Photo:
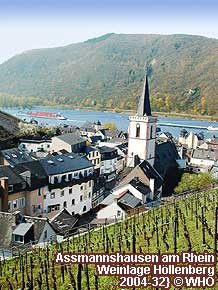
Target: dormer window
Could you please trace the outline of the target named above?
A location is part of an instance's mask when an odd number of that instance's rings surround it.
[[[137,123],[136,126],[136,137],[140,137],[140,124]]]
[[[8,188],[8,192],[12,192],[13,190],[13,185],[9,185]]]

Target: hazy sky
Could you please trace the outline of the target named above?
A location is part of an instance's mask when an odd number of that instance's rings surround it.
[[[107,33],[111,32],[120,33],[148,33],[169,34],[178,33],[204,35],[210,37],[218,38],[218,1],[212,0],[128,0],[77,0],[0,0],[0,63],[6,60],[10,57],[20,52],[34,48],[59,46],[81,41]]]

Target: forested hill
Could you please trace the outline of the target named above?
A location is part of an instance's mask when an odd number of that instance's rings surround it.
[[[217,114],[218,78],[218,40],[199,36],[181,35],[140,35],[116,34],[112,33],[77,44],[73,44],[63,47],[32,50],[13,57],[6,62],[0,65],[0,105],[46,105],[53,104],[76,105],[99,108],[106,108],[135,109],[138,97],[141,93],[144,74],[145,61],[149,62],[148,72],[150,80],[150,87],[153,111],[175,111],[208,114]]]

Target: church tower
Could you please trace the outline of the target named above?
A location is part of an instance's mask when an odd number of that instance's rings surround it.
[[[130,121],[128,131],[129,137],[128,142],[128,146],[127,167],[134,167],[136,164],[136,159],[141,161],[146,160],[153,166],[154,164],[155,152],[156,130],[156,126],[157,118],[152,116],[149,95],[149,91],[148,78],[146,74],[144,83],[143,92],[140,99],[138,106],[137,115],[128,117]]]

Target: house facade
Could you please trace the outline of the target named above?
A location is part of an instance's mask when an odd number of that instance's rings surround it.
[[[37,139],[21,139],[20,142],[19,146],[20,150],[25,151],[25,150],[29,152],[30,153],[40,152],[44,152],[46,153],[51,151],[51,143],[52,145],[51,139],[45,139],[39,138]]]
[[[44,206],[46,214],[50,217],[57,213],[59,211],[65,208],[72,214],[81,214],[86,212],[90,210],[92,206],[92,195],[95,176],[94,166],[91,162],[84,157],[79,156],[75,154],[70,153],[57,156],[49,157],[44,159],[40,161],[45,170],[48,174],[49,180],[48,190],[44,196]]]
[[[116,176],[117,162],[118,155],[117,150],[116,148],[111,148],[106,146],[98,147],[99,150],[101,155],[101,156],[100,175],[105,177],[105,181],[108,182],[109,182],[115,179]]]
[[[213,149],[208,149],[210,150],[204,149],[196,148],[192,153],[189,164],[189,169],[194,172],[209,172],[217,161],[218,161],[218,151]]]
[[[52,140],[52,151],[55,152],[59,151],[63,149],[67,151],[68,152],[73,152],[78,153],[83,152],[83,151],[86,146],[86,141],[77,134],[73,133],[67,133],[69,134],[65,134],[53,137]]]

